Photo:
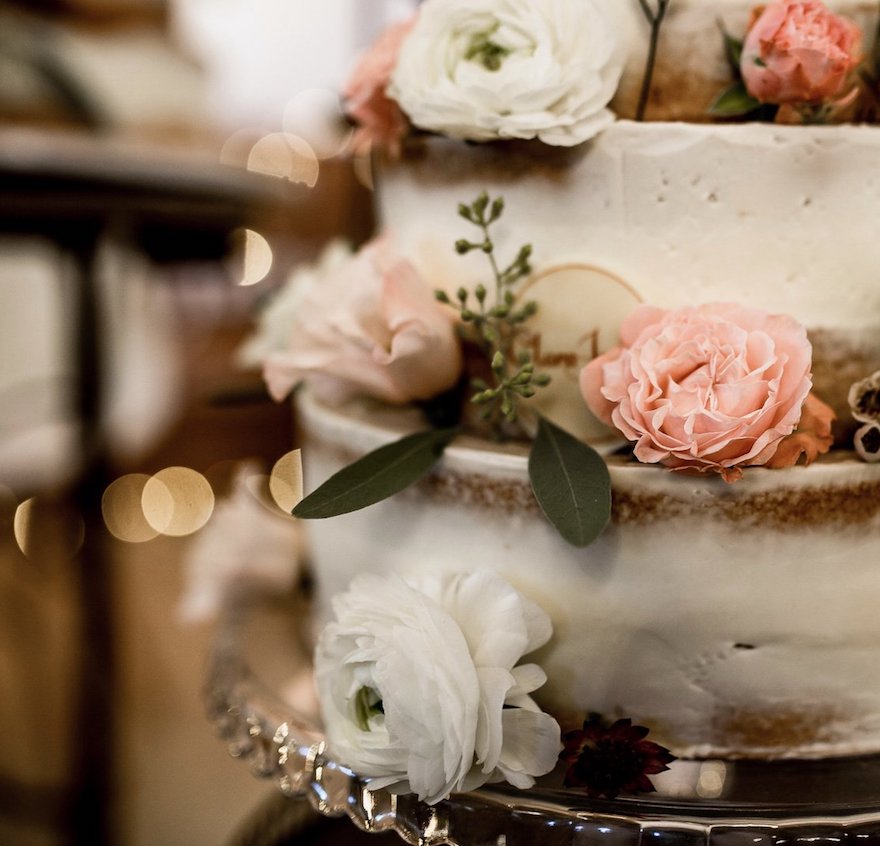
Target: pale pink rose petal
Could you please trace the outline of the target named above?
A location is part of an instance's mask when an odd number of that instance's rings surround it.
[[[426,400],[454,386],[462,370],[461,348],[449,310],[437,303],[427,283],[408,262],[396,258],[387,239],[379,239],[365,247],[348,262],[316,282],[303,297],[294,320],[287,349],[269,355],[264,362],[264,376],[271,395],[280,401],[298,382],[307,381],[324,400],[337,403],[358,395],[372,396],[390,403],[403,404],[416,400]]]
[[[611,415],[616,403],[621,398],[615,394],[611,386],[605,384],[605,380],[611,380],[605,368],[618,358],[622,350],[618,347],[590,361],[581,371],[579,378],[580,390],[592,412],[603,422],[607,425],[612,425]]]
[[[797,430],[781,442],[773,455],[766,463],[769,468],[782,468],[794,466],[802,457],[807,465],[811,463],[821,454],[827,453],[833,444],[832,423],[835,418],[835,413],[830,407],[811,393],[806,400]]]
[[[393,155],[399,153],[400,142],[408,130],[408,123],[397,103],[385,93],[395,67],[402,44],[416,22],[414,17],[389,27],[363,56],[356,66],[344,90],[346,113],[358,124],[353,144],[358,152],[366,152],[373,146],[383,148]]]
[[[597,416],[616,427],[634,446],[635,457],[644,462],[661,462],[674,469],[714,471],[731,480],[740,477],[740,467],[768,462],[784,438],[795,430],[811,386],[811,348],[804,328],[793,319],[730,303],[716,303],[669,312],[640,308],[624,321],[621,337],[633,340],[587,364],[579,379],[585,401]]]

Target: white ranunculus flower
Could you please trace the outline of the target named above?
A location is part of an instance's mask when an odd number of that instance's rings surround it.
[[[361,576],[333,602],[336,621],[327,625],[319,638],[315,661],[317,685],[330,753],[360,774],[371,777],[370,790],[387,787],[396,792],[414,791],[421,800],[434,804],[454,792],[473,790],[489,781],[506,780],[522,789],[534,785],[534,777],[554,769],[560,749],[560,728],[554,719],[540,710],[530,696],[547,678],[536,664],[517,664],[518,660],[547,641],[553,629],[546,613],[490,570],[475,573],[432,578],[410,583],[398,577]]]
[[[627,56],[618,8],[623,0],[425,0],[415,26],[404,43],[388,91],[415,126],[456,138],[481,141],[503,138],[538,139],[550,145],[573,146],[594,137],[614,120],[607,106],[616,92]]]

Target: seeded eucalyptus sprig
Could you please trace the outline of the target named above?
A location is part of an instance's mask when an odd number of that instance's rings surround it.
[[[494,278],[494,302],[490,303],[486,285],[478,285],[472,294],[462,287],[457,293],[463,333],[485,359],[486,379],[473,379],[471,401],[481,407],[490,434],[500,439],[519,418],[518,403],[550,381],[548,376],[537,373],[529,349],[516,352],[516,340],[525,322],[537,312],[536,302],[518,303],[513,287],[530,273],[531,245],[524,245],[507,267],[499,267],[489,227],[503,215],[504,203],[501,197],[491,201],[485,191],[471,205],[459,205],[459,215],[480,229],[480,240],[457,240],[455,247],[460,255],[479,249],[488,257]],[[611,485],[607,467],[593,448],[533,411],[528,429],[533,439],[529,455],[529,476],[536,501],[551,524],[567,542],[580,548],[598,538],[611,517]],[[432,428],[410,434],[379,447],[336,473],[300,502],[292,512],[295,517],[306,519],[325,518],[356,511],[399,493],[431,471],[447,447],[466,426],[435,429],[441,416],[449,425],[448,415],[434,411]],[[366,729],[371,718],[381,711],[382,704],[374,690],[362,688],[355,697],[356,717],[361,728]],[[437,299],[452,306],[451,297],[438,290]],[[448,397],[434,398],[448,412]]]
[[[482,418],[490,423],[495,434],[499,436],[502,418],[512,424],[519,419],[519,400],[534,396],[536,389],[549,384],[550,377],[536,372],[530,351],[524,349],[515,354],[514,346],[523,324],[537,312],[537,304],[531,300],[517,306],[514,286],[531,272],[530,258],[532,250],[530,243],[522,246],[510,264],[503,268],[499,265],[489,227],[503,215],[504,201],[501,196],[491,200],[486,192],[482,192],[472,204],[461,203],[458,208],[459,215],[480,230],[481,239],[473,241],[462,239],[455,242],[456,252],[462,256],[478,249],[487,255],[494,278],[494,302],[488,302],[489,292],[484,284],[476,285],[471,302],[471,292],[462,287],[457,292],[457,306],[467,338],[476,344],[490,366],[490,380],[477,378],[470,383],[474,391],[471,402],[483,406]],[[448,293],[437,290],[437,300],[453,306]]]

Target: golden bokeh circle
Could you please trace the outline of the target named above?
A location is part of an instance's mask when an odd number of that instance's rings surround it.
[[[159,534],[177,537],[193,534],[205,525],[213,512],[215,501],[213,491],[208,481],[201,473],[189,468],[176,466],[163,469],[148,479],[144,485],[141,500],[144,517],[149,525]]]
[[[132,543],[141,543],[154,539],[159,533],[146,519],[142,505],[143,491],[151,476],[144,474],[128,474],[117,479],[107,487],[102,497],[102,512],[105,524],[109,532],[118,539]]]
[[[274,260],[273,251],[268,241],[259,233],[253,230],[241,228],[233,232],[233,238],[236,244],[240,245],[240,255],[241,265],[238,271],[240,286],[250,286],[259,283],[270,273]]]
[[[13,530],[16,541],[21,551],[28,559],[36,561],[72,559],[81,550],[85,537],[85,527],[81,515],[70,508],[61,507],[57,504],[35,497],[31,497],[20,504],[16,509],[13,520]]]
[[[346,119],[339,93],[329,88],[308,88],[297,93],[287,104],[283,112],[282,125],[285,131],[296,135],[306,140],[320,160],[332,158],[339,155],[348,147],[354,130]]]
[[[303,139],[291,133],[276,132],[265,135],[253,145],[248,156],[247,169],[251,171],[281,178],[312,187],[317,183],[320,171],[320,162],[312,147]]]
[[[279,508],[289,515],[293,509],[303,499],[303,476],[301,450],[297,449],[284,455],[274,463],[269,479],[269,490],[272,498]]]

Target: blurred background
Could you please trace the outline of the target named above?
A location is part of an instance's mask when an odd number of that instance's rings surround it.
[[[384,27],[413,13],[413,0],[0,0],[0,674],[0,844],[219,844],[236,842],[273,789],[230,757],[205,714],[206,659],[216,636],[221,587],[237,578],[236,550],[284,549],[279,561],[246,562],[261,580],[282,586],[296,579],[299,544],[295,529],[266,494],[266,473],[291,450],[294,437],[288,406],[267,399],[257,370],[242,363],[240,352],[260,310],[301,262],[311,261],[336,236],[361,243],[372,230],[369,163],[351,154],[351,134],[337,95],[359,54]]]

